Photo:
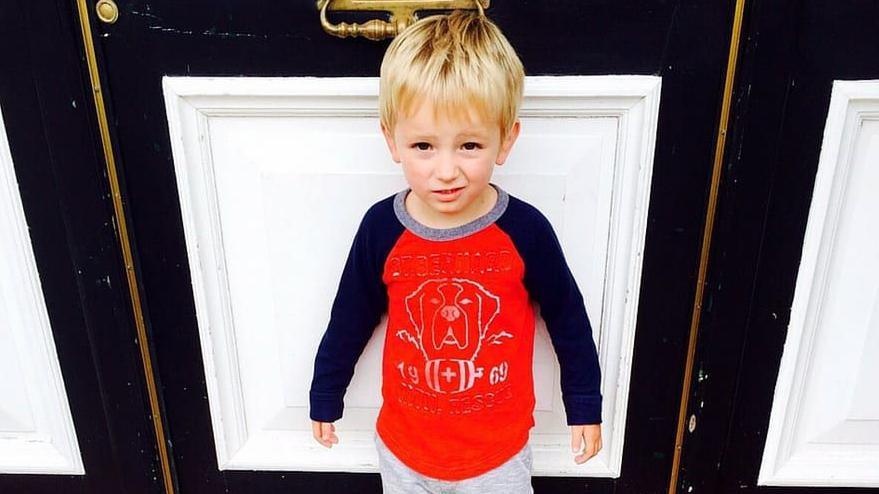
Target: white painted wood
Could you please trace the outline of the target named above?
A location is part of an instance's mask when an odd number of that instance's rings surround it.
[[[879,394],[877,390],[879,363],[879,259],[877,255],[879,195],[879,181],[879,80],[867,81],[834,81],[832,92],[784,351],[780,366],[758,483],[763,485],[879,487]]]
[[[0,474],[85,474],[56,351],[16,179],[4,123],[0,114],[0,347],[0,467]]]
[[[336,423],[341,443],[328,451],[312,439],[307,400],[315,353],[328,321],[331,304],[356,226],[368,205],[407,186],[398,165],[391,160],[379,130],[377,103],[378,81],[373,78],[208,78],[164,77],[163,84],[193,285],[219,469],[236,469],[375,472],[377,465],[372,436],[380,402],[380,361],[385,321],[381,322],[361,358],[346,397],[345,416]],[[535,340],[536,426],[532,433],[535,475],[617,477],[620,472],[643,248],[660,91],[660,78],[639,76],[533,77],[526,79],[526,98],[521,112],[523,131],[508,162],[495,170],[494,181],[513,194],[534,204],[548,216],[560,237],[573,272],[582,289],[595,331],[603,372],[604,416],[604,448],[598,457],[584,465],[574,464],[560,393],[558,365],[542,320]]]

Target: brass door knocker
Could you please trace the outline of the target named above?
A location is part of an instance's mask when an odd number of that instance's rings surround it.
[[[484,10],[489,7],[490,0],[357,0],[317,0],[317,7],[320,11],[320,19],[322,27],[327,33],[341,38],[361,36],[371,40],[378,40],[394,37],[417,20],[416,12],[422,10],[431,10],[478,9],[483,16]],[[373,19],[362,24],[354,23],[345,23],[333,24],[328,21],[326,14],[328,10],[333,11],[378,11],[389,12],[390,16],[388,20]]]

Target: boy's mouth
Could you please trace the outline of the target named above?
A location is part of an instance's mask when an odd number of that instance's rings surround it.
[[[458,187],[460,188],[446,189],[434,190],[433,192],[443,195],[450,195],[455,193],[464,188],[462,187]]]

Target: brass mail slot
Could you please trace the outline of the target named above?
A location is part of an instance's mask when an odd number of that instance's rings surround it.
[[[317,7],[320,11],[321,25],[327,33],[340,37],[354,37],[361,36],[373,40],[378,40],[394,37],[409,25],[417,20],[416,12],[422,10],[437,10],[478,9],[482,14],[489,5],[491,0],[334,0],[317,0]],[[326,11],[372,11],[389,12],[392,16],[387,20],[374,19],[362,24],[354,23],[350,24],[346,23],[332,24],[327,20]]]
[[[361,0],[333,0],[328,7],[328,11],[379,11],[392,12],[404,10],[414,11],[423,10],[442,10],[465,9],[475,9],[476,7],[474,0]],[[490,0],[483,0],[482,4],[483,8],[488,8]],[[324,2],[318,1],[319,7]]]

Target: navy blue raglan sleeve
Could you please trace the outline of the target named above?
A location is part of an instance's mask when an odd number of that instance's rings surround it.
[[[592,334],[592,329],[581,292],[566,261],[559,241],[555,232],[546,217],[536,209],[531,209],[531,219],[530,251],[526,259],[525,284],[532,297],[540,306],[540,313],[544,320],[559,362],[562,396],[566,411],[568,425],[596,424],[601,422],[601,401],[600,384],[601,376],[597,353]]]
[[[378,241],[382,234],[377,227],[372,208],[365,215],[358,228],[348,254],[331,310],[330,320],[320,343],[314,362],[314,373],[310,391],[310,416],[313,421],[332,422],[342,417],[343,399],[354,372],[354,367],[387,307],[387,297],[386,288],[382,280],[382,270],[384,261]]]

